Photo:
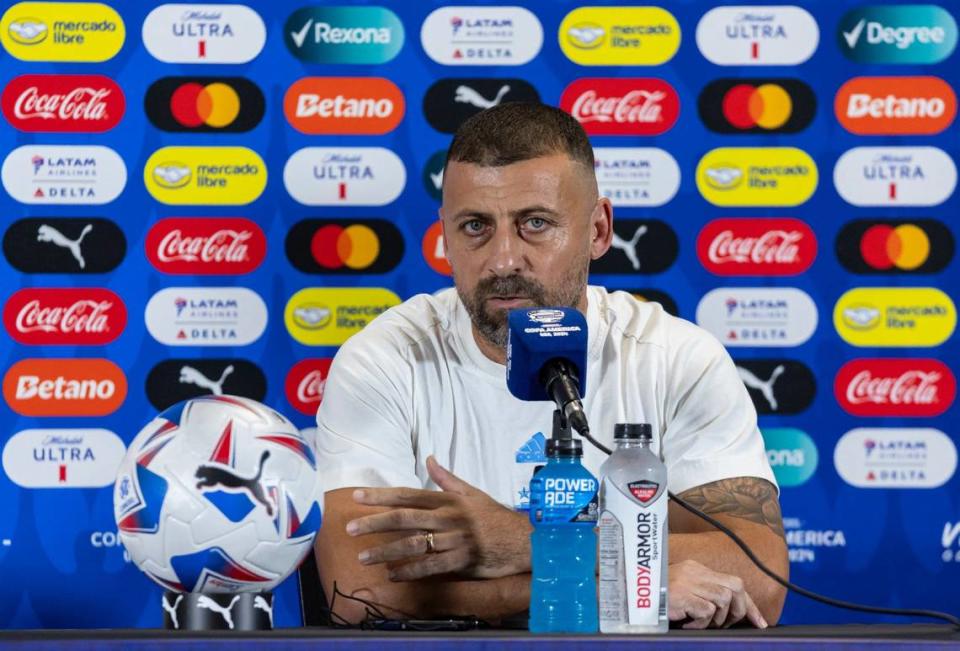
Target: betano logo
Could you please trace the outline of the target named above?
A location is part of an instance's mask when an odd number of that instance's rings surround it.
[[[125,41],[125,26],[119,14],[112,8],[102,3],[72,2],[21,2],[10,7],[0,19],[0,41],[11,55],[21,60],[31,61],[80,62],[102,62],[110,59],[118,53]]]
[[[950,13],[938,6],[929,4],[895,5],[857,7],[845,14],[838,25],[837,42],[842,52],[851,59],[859,63],[880,64],[931,64],[940,62],[950,56],[957,44],[957,25]]]
[[[422,242],[421,249],[425,260],[432,270],[442,275],[448,276],[452,276],[452,269],[446,255],[443,234],[442,222],[438,220],[432,223],[425,233]]]
[[[252,82],[241,77],[165,77],[153,83],[148,90],[144,102],[146,113],[153,124],[162,130],[176,132],[245,132],[255,127],[263,117],[265,106],[265,99],[259,88]]]
[[[951,157],[944,151],[935,147],[855,147],[842,154],[834,166],[833,180],[838,193],[846,201],[855,206],[935,206],[947,200],[954,191],[957,181],[957,169]]]
[[[730,78],[716,80],[707,85],[698,98],[698,109],[701,119],[708,128],[719,133],[794,133],[806,128],[815,115],[816,98],[809,86],[799,80],[782,78],[768,79],[735,79]]]
[[[836,239],[837,256],[842,265],[852,272],[864,274],[893,273],[932,273],[942,270],[953,258],[955,247],[953,235],[945,225],[933,219],[917,219],[908,221],[892,220],[864,220],[853,220],[841,228]]]
[[[403,118],[405,110],[405,101],[402,91],[391,81],[381,77],[305,77],[293,83],[284,96],[284,113],[292,127],[303,133],[314,135],[381,135],[394,130]]]
[[[244,147],[164,147],[153,153],[144,167],[144,182],[150,194],[161,203],[176,205],[210,204],[215,205],[243,205],[251,203],[261,195],[267,183],[267,169],[264,162],[256,152]]]
[[[310,6],[298,9],[286,20],[283,31],[284,41],[289,51],[300,60],[310,63],[345,64],[380,64],[388,62],[398,55],[404,41],[404,29],[402,23],[395,13],[383,7],[319,6]]]
[[[849,132],[861,135],[930,135],[940,133],[954,121],[957,109],[957,98],[949,84],[939,78],[930,76],[910,77],[857,77],[849,80],[841,86],[835,98],[834,106],[837,119]]]
[[[293,295],[287,303],[284,313],[285,324],[292,337],[302,344],[314,346],[339,346],[385,311],[401,302],[398,296],[388,289],[367,287],[355,288],[326,288],[306,288]]]
[[[809,59],[817,48],[819,40],[819,30],[815,19],[805,10],[797,6],[728,6],[712,8],[699,21],[696,30],[696,40],[699,50],[707,60],[717,65],[737,66],[742,65],[797,65]]]
[[[791,147],[772,147],[766,148],[730,147],[713,149],[700,160],[696,174],[697,185],[704,198],[712,204],[720,206],[797,206],[807,201],[817,188],[818,172],[815,162],[805,151]]]
[[[659,65],[667,62],[674,56],[680,46],[681,34],[679,23],[671,13],[659,7],[580,7],[567,14],[560,24],[558,37],[561,50],[570,60],[581,65]]]
[[[124,401],[127,391],[127,382],[123,371],[111,361],[104,359],[83,359],[29,358],[15,363],[7,372],[3,381],[4,396],[9,407],[16,413],[27,416],[103,416],[115,412]]]
[[[783,487],[793,487],[798,486],[808,481],[817,469],[819,460],[817,447],[809,436],[804,432],[795,428],[765,428],[761,430],[764,441],[768,460],[776,478],[778,484]]]
[[[380,219],[350,220],[307,219],[296,224],[289,232],[286,239],[286,254],[294,267],[307,273],[340,274],[373,273],[385,273],[395,268],[402,260],[404,249],[403,238],[399,230],[389,221]]]
[[[949,296],[939,289],[931,287],[897,288],[872,287],[868,288],[855,288],[844,293],[836,303],[833,315],[834,325],[839,335],[849,344],[862,347],[926,347],[937,346],[947,340],[954,331],[957,320],[956,308]]]

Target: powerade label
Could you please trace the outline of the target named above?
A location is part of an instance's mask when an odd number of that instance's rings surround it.
[[[542,470],[536,473],[531,481],[530,516],[532,524],[562,524],[566,523],[594,525],[598,519],[598,481],[581,466],[573,466],[578,472],[573,476],[557,476],[560,467],[549,465]]]

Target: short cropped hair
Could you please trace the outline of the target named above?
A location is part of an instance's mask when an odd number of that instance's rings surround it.
[[[564,152],[573,160],[585,165],[592,173],[594,169],[593,149],[583,128],[575,118],[560,109],[537,102],[507,102],[482,111],[465,120],[458,129],[448,150],[445,166],[452,161],[475,164],[485,167],[496,167]]]

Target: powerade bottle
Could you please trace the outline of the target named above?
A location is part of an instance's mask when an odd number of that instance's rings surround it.
[[[601,478],[599,532],[599,608],[600,630],[604,633],[666,633],[669,626],[667,608],[668,560],[667,521],[668,507],[666,467],[651,449],[652,427],[645,424],[616,424],[614,436],[617,448],[598,470]]]
[[[546,465],[532,477],[530,487],[530,519],[534,529],[531,535],[532,571],[529,629],[533,633],[594,633],[598,631],[596,578],[597,537],[595,531],[598,514],[597,492],[598,483],[595,477],[581,465],[582,444],[579,439],[572,439],[569,428],[562,428],[560,412],[554,412],[554,438],[548,441]]]

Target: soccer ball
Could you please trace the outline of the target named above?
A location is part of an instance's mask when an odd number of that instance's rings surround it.
[[[286,417],[255,401],[235,396],[204,396],[176,403],[147,424],[134,438],[119,469],[114,491],[114,512],[120,538],[131,559],[146,575],[169,591],[214,593],[271,590],[297,568],[311,548],[321,521],[315,449]]]

